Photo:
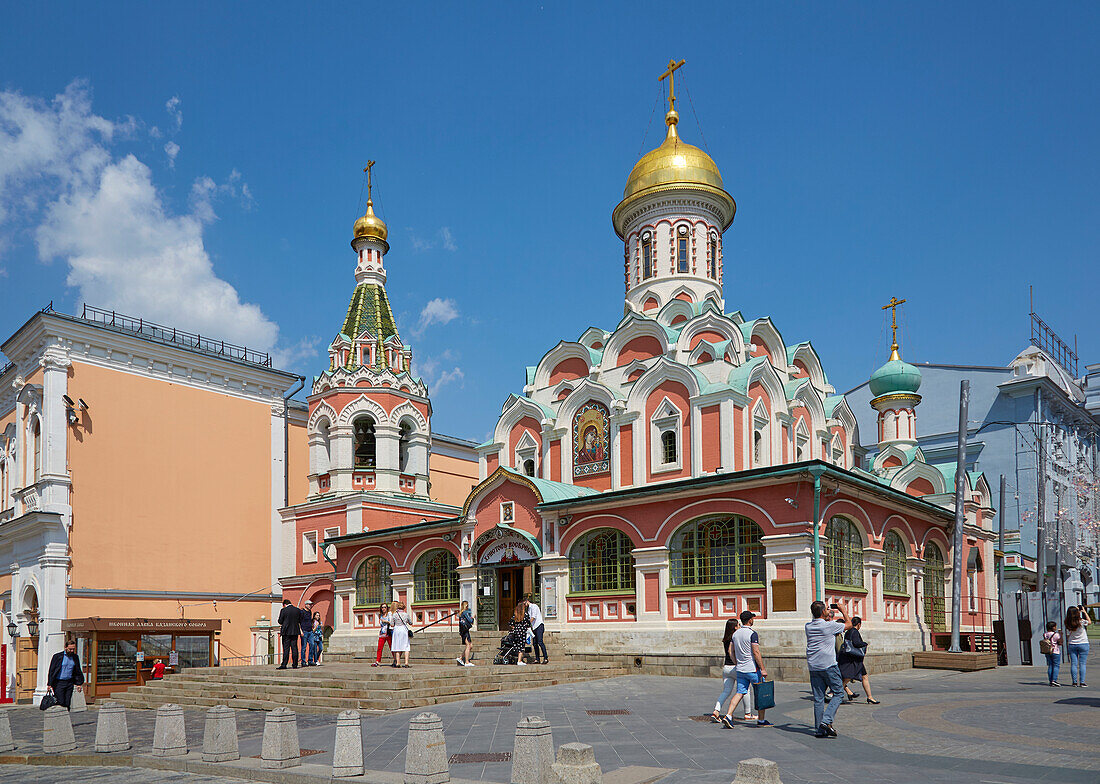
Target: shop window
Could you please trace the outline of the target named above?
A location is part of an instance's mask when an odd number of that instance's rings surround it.
[[[137,667],[136,656],[138,645],[137,639],[127,640],[102,640],[98,640],[96,664],[96,678],[98,684],[137,681]]]
[[[764,549],[761,543],[762,529],[750,519],[740,516],[701,519],[688,524],[675,536],[670,561],[670,579],[673,586],[723,585],[764,582]]]
[[[367,559],[360,565],[356,573],[355,583],[356,587],[356,607],[365,607],[379,605],[384,602],[388,603],[392,601],[392,571],[389,563],[381,557],[376,556]]]
[[[633,544],[629,538],[620,531],[609,529],[600,529],[583,535],[570,549],[569,557],[570,579],[570,591],[575,592],[598,592],[633,591],[635,587],[635,570],[632,556]]]
[[[314,563],[318,561],[317,546],[317,531],[311,531],[302,533],[302,563]]]
[[[906,561],[906,548],[903,540],[897,532],[891,531],[886,536],[884,542],[884,569],[883,586],[885,591],[896,593],[906,593],[905,565]]]
[[[826,527],[824,547],[824,567],[826,583],[842,587],[862,588],[864,583],[863,572],[863,540],[855,524],[844,517],[833,517]]]
[[[211,667],[211,638],[207,636],[176,636],[176,649],[179,659],[179,665],[180,669],[196,667]]]
[[[448,550],[437,549],[427,553],[419,559],[414,570],[414,601],[418,603],[457,601],[459,593],[459,584],[457,571],[458,563],[456,556]]]
[[[151,660],[157,658],[164,658],[167,664],[167,659],[172,649],[172,635],[168,634],[164,635],[143,635],[141,639],[141,648],[144,655],[146,667],[151,666]]]
[[[376,449],[375,422],[369,417],[365,416],[356,419],[353,425],[354,449],[354,468],[376,468]]]

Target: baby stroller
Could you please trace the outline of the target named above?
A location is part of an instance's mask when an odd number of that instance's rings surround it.
[[[531,635],[529,630],[525,633],[516,630],[505,635],[501,640],[499,649],[493,661],[493,665],[513,665],[517,664],[520,654],[529,649]]]

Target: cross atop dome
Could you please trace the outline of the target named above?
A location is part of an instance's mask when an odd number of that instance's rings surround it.
[[[892,326],[891,324],[892,331],[891,360],[900,360],[899,347],[897,340],[897,331],[896,312],[898,307],[908,301],[904,299],[900,300],[892,296],[890,302],[882,307],[882,310],[891,309]]]
[[[670,58],[668,69],[657,78],[659,82],[667,78],[669,79],[669,115],[675,114],[675,102],[676,100],[674,88],[674,72],[686,64],[686,59],[681,59],[678,63]]]

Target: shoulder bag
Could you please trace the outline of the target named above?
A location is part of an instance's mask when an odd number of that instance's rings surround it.
[[[858,659],[864,658],[865,654],[865,649],[854,646],[849,638],[845,637],[840,650],[844,655]]]

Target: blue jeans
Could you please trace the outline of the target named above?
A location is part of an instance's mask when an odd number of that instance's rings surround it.
[[[321,636],[317,633],[312,639],[310,643],[310,655],[312,663],[316,664],[319,660],[322,649],[322,641]]]
[[[303,667],[310,663],[315,663],[315,659],[312,658],[311,653],[310,639],[311,635],[310,633],[305,633],[301,635],[301,663]]]
[[[1084,684],[1086,675],[1086,662],[1089,650],[1089,643],[1079,644],[1071,643],[1067,645],[1070,663],[1071,680],[1076,684]]]
[[[810,670],[809,673],[814,705],[815,728],[819,728],[823,724],[831,725],[836,712],[844,697],[844,689],[838,665],[834,665],[824,670]],[[833,694],[832,698],[825,705],[825,694],[830,688]]]
[[[1047,662],[1048,676],[1048,682],[1053,683],[1057,682],[1059,677],[1061,658],[1061,654],[1055,654],[1045,654]]]

